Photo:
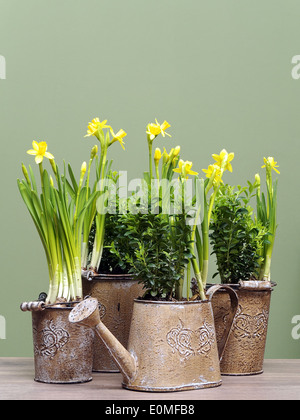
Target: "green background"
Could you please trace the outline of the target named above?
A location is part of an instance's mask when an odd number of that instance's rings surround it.
[[[36,299],[39,292],[48,290],[48,272],[40,241],[18,192],[16,179],[22,176],[20,163],[33,163],[32,157],[26,154],[33,140],[46,141],[59,164],[65,159],[79,170],[82,161],[89,158],[90,149],[96,142],[95,138],[84,138],[88,121],[95,117],[108,120],[117,132],[121,127],[127,132],[125,153],[117,143],[109,151],[116,170],[128,170],[129,178],[138,177],[148,168],[145,126],[156,118],[161,122],[166,119],[171,125],[172,138],[157,138],[155,146],[170,148],[179,144],[182,149],[181,158],[194,161],[193,169],[200,171],[212,162],[211,154],[224,148],[235,153],[232,174],[226,173],[225,182],[243,185],[259,171],[263,177],[263,157],[273,156],[280,166],[278,208],[279,225],[272,265],[272,280],[278,283],[273,295],[266,358],[300,358],[300,341],[291,337],[293,316],[300,314],[299,294],[300,290],[299,195],[300,81],[292,79],[292,57],[300,53],[300,3],[296,0],[81,0],[0,0],[0,54],[7,59],[7,79],[0,82],[1,190],[1,267],[0,314],[6,318],[6,340],[0,340],[0,356],[32,356],[31,314],[19,311],[21,301]]]

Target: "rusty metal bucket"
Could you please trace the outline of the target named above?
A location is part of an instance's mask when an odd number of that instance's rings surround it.
[[[190,390],[220,386],[222,383],[219,360],[223,354],[238,305],[238,299],[236,294],[232,289],[227,288],[230,298],[230,318],[219,344],[216,338],[211,301],[213,295],[218,289],[218,285],[208,291],[209,300],[201,301],[186,301],[182,302],[135,300],[127,349],[122,345],[100,319],[98,304],[97,300],[92,298],[85,300],[74,308],[69,317],[70,322],[92,328],[107,347],[118,364],[123,375],[123,388],[136,391],[163,392]]]
[[[92,380],[93,346],[94,332],[83,327],[78,328],[69,322],[68,318],[72,308],[64,307],[58,307],[45,308],[42,302],[32,302],[29,304],[23,303],[20,309],[32,311],[33,342],[34,346],[35,381],[51,384],[59,384],[82,383],[87,382]]]
[[[251,281],[246,281],[239,284],[230,285],[237,293],[239,300],[239,306],[220,366],[222,375],[239,376],[250,375],[254,375],[263,373],[263,366],[270,308],[271,296],[275,283]],[[219,341],[228,322],[230,308],[230,302],[226,293],[221,288],[214,296],[212,300],[217,338]]]
[[[130,275],[114,275],[104,274],[92,275],[88,272],[83,272],[82,278],[83,288],[83,292],[85,296],[90,296],[98,300],[101,319],[109,329],[124,346],[127,347],[134,299],[143,295],[143,286]],[[99,340],[94,340],[93,372],[119,372],[119,368],[113,359],[110,353],[104,344]]]

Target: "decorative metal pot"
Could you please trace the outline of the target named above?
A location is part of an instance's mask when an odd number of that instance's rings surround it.
[[[263,365],[269,317],[271,296],[275,283],[259,281],[245,281],[235,285],[230,285],[237,293],[239,300],[239,305],[237,313],[235,317],[232,330],[220,365],[222,375],[253,375],[263,373]],[[230,313],[230,302],[227,295],[221,288],[213,297],[212,303],[214,314],[217,339],[220,340],[229,321]]]
[[[93,347],[94,334],[92,330],[88,330],[83,327],[78,328],[69,322],[68,318],[72,308],[64,307],[47,307],[41,302],[30,302],[29,304],[23,303],[20,308],[24,311],[28,310],[32,312],[33,339],[34,349],[35,381],[52,384],[59,384],[80,383],[87,382],[92,380]]]
[[[211,301],[212,296],[219,287],[218,286],[208,292],[209,300],[204,301],[166,302],[135,300],[134,305],[128,346],[128,350],[122,345],[103,323],[100,319],[98,300],[90,298],[77,305],[72,311],[69,318],[71,323],[77,323],[94,329],[118,364],[123,375],[123,387],[131,390],[144,391],[157,391],[161,392],[187,390],[214,387],[222,384],[219,361],[222,356],[238,305],[237,295],[232,289],[226,288],[230,295],[231,305],[230,318],[222,339],[217,345]]]
[[[143,286],[130,275],[112,275],[106,274],[92,275],[88,272],[83,272],[82,279],[84,295],[92,297],[98,300],[100,309],[100,313],[101,319],[105,324],[114,334],[119,341],[126,347],[128,342],[130,326],[134,300],[143,294]],[[94,349],[93,372],[119,372],[119,368],[111,356],[105,345],[99,340],[94,340]]]

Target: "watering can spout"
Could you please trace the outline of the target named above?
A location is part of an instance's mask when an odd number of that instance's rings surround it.
[[[134,356],[125,349],[125,348],[116,338],[101,321],[100,317],[98,300],[93,298],[87,298],[75,306],[69,316],[69,322],[81,325],[92,328],[100,338],[108,349],[114,359],[118,365],[123,375],[129,380],[135,376],[137,368],[137,364]]]

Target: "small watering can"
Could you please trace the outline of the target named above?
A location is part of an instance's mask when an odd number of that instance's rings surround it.
[[[123,375],[123,387],[131,390],[161,392],[187,390],[214,387],[221,385],[220,363],[231,329],[235,314],[238,307],[238,299],[236,293],[228,286],[217,285],[210,288],[207,293],[209,299],[204,301],[164,302],[150,301],[135,299],[129,339],[127,350],[106,327],[100,319],[99,306],[97,299],[87,298],[77,305],[69,315],[69,321],[92,328],[101,339],[118,365]],[[230,294],[231,307],[226,330],[221,340],[217,344],[211,300],[214,293],[221,288]]]

